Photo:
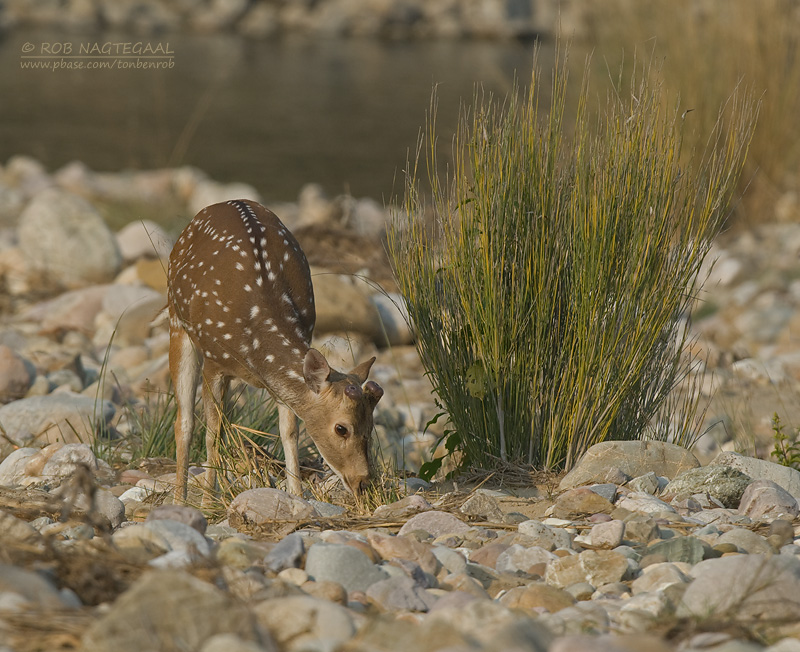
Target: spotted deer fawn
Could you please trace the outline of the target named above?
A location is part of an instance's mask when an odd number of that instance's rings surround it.
[[[224,391],[234,376],[256,387],[267,389],[278,402],[279,428],[284,451],[288,491],[301,494],[298,452],[298,417],[304,421],[307,432],[326,461],[352,493],[361,493],[366,487],[370,477],[369,450],[374,408],[383,394],[381,387],[367,378],[375,357],[361,364],[346,374],[331,368],[322,353],[310,347],[316,314],[309,265],[297,241],[274,213],[253,201],[238,200],[212,205],[199,212],[181,233],[170,255],[168,278],[170,340],[169,363],[178,409],[175,425],[177,456],[176,502],[186,501],[188,460],[192,436],[197,385],[202,374],[202,395],[206,420],[207,461],[204,476],[206,489],[215,492],[219,465],[220,413]]]

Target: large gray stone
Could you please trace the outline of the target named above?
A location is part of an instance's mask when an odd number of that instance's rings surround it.
[[[535,621],[530,617],[516,610],[510,609],[496,602],[483,600],[475,600],[460,607],[437,610],[428,616],[427,623],[432,624],[441,622],[453,625],[460,632],[479,641],[485,650],[525,650],[529,652],[546,652],[553,637],[545,626]]]
[[[166,504],[157,506],[149,512],[146,521],[161,520],[166,519],[180,522],[190,526],[202,535],[204,535],[208,526],[207,519],[199,509],[185,505],[173,505]]]
[[[651,544],[642,550],[642,554],[663,556],[669,562],[683,562],[692,565],[699,563],[703,559],[707,545],[699,538],[692,536],[680,536]]]
[[[800,593],[800,560],[793,556],[778,555],[770,556],[750,554],[732,556],[706,560],[696,565],[690,573],[695,579],[687,588],[676,612],[677,617],[707,618],[721,615],[728,621],[744,620],[750,622],[762,620],[796,622],[800,617],[800,602],[797,597]]]
[[[388,574],[370,561],[364,553],[352,546],[340,544],[329,544],[319,543],[314,545],[308,550],[305,569],[309,576],[316,581],[330,581],[340,583],[348,592],[355,591],[364,591],[374,583],[388,578]]]
[[[174,243],[172,239],[161,226],[149,220],[137,220],[128,224],[116,234],[117,241],[121,254],[125,261],[133,261],[142,257],[149,257],[164,258],[168,257]]]
[[[753,519],[764,519],[770,517],[787,516],[792,519],[800,513],[798,502],[789,492],[773,481],[765,479],[760,479],[749,484],[742,496],[738,508],[739,512]]]
[[[6,403],[24,397],[30,388],[36,376],[36,371],[32,363],[7,346],[0,344],[0,403]]]
[[[22,446],[33,444],[42,445],[59,441],[67,443],[79,443],[93,440],[98,426],[106,426],[114,416],[115,410],[114,405],[109,401],[99,401],[94,398],[69,392],[62,392],[49,395],[25,398],[0,407],[0,425],[8,438],[16,444]]]
[[[122,261],[115,237],[94,207],[81,197],[55,188],[49,188],[37,194],[20,216],[18,235],[21,250],[35,271],[55,286],[72,288],[110,280],[118,272]]]
[[[37,454],[40,449],[27,447],[15,450],[8,455],[0,464],[0,486],[11,487],[17,486],[22,478],[26,476],[25,469],[26,465],[30,458]]]
[[[303,499],[278,489],[270,488],[258,488],[245,491],[236,496],[229,506],[227,511],[230,524],[234,527],[248,526],[271,527],[275,532],[287,534],[295,528],[296,522],[316,516],[317,512],[312,505]]]
[[[626,557],[616,551],[606,550],[590,551],[574,555],[570,555],[558,558],[549,563],[546,570],[545,580],[548,584],[561,588],[565,588],[576,583],[587,582],[595,588],[602,585],[621,581],[628,571],[629,566]]]
[[[97,458],[92,450],[88,445],[81,443],[70,443],[55,450],[43,466],[40,475],[49,479],[66,478],[72,475],[81,467],[87,468],[94,473],[99,467]]]
[[[529,520],[523,522],[518,525],[518,532],[522,535],[527,536],[532,546],[538,546],[549,551],[559,548],[570,549],[572,542],[572,538],[569,532],[562,528],[555,527],[551,527],[537,520]]]
[[[737,507],[746,488],[752,482],[752,478],[735,467],[715,464],[708,466],[684,471],[669,482],[663,491],[663,497],[668,498],[672,496],[689,496],[696,494],[707,493],[721,502],[724,507],[733,509]]]
[[[398,575],[372,584],[366,591],[368,598],[387,611],[406,611],[427,612],[434,604],[436,599],[416,583],[411,577],[404,575]]]
[[[274,598],[261,602],[252,609],[259,623],[268,629],[281,648],[289,651],[298,650],[336,650],[356,634],[355,624],[350,612],[343,607],[330,601],[303,595]]]
[[[264,559],[265,566],[270,570],[276,573],[288,568],[299,568],[305,551],[305,545],[302,536],[296,532],[285,537],[274,546],[266,555]]]
[[[741,455],[732,451],[720,453],[714,460],[712,464],[726,465],[740,470],[755,480],[763,479],[770,480],[781,486],[793,496],[796,500],[800,501],[800,471],[793,468],[764,460]]]
[[[464,534],[474,529],[470,526],[451,514],[446,512],[434,510],[418,514],[409,519],[402,527],[399,532],[401,536],[415,530],[420,530],[430,533],[433,537],[437,537],[448,534]]]
[[[217,634],[236,633],[241,639],[275,647],[268,632],[258,625],[254,617],[244,605],[236,602],[217,588],[186,573],[178,571],[150,571],[142,576],[110,606],[109,610],[91,624],[83,636],[82,649],[88,652],[140,652],[144,650],[159,650],[163,652],[178,652],[189,649],[200,649],[207,639]]]
[[[26,606],[50,610],[59,610],[75,608],[81,606],[80,602],[74,594],[59,591],[44,575],[7,564],[0,564],[0,594],[11,593],[16,594]]]
[[[674,444],[664,442],[646,441],[609,441],[596,444],[587,451],[568,474],[564,477],[559,485],[561,491],[588,484],[604,482],[610,468],[619,469],[625,474],[631,477],[637,477],[652,471],[660,475],[672,478],[684,471],[701,465],[691,452]]]

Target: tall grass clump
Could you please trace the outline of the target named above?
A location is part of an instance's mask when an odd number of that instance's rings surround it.
[[[686,166],[681,155],[683,118],[679,108],[664,109],[661,87],[647,66],[637,71],[626,96],[612,90],[598,112],[590,119],[587,75],[570,123],[566,119],[567,56],[558,54],[548,106],[540,106],[541,75],[536,64],[529,89],[518,89],[502,102],[477,92],[471,107],[463,111],[453,143],[453,160],[448,172],[442,174],[437,157],[435,103],[415,160],[409,164],[403,218],[390,228],[389,247],[395,277],[417,331],[419,352],[447,418],[446,450],[459,453],[462,466],[491,466],[495,460],[555,467],[570,464],[591,445],[607,439],[655,438],[689,445],[697,434],[698,394],[689,393],[676,403],[673,390],[689,373],[694,362],[687,352],[685,319],[698,284],[698,271],[725,217],[744,161],[757,114],[757,104],[736,91],[724,106],[704,148]]]

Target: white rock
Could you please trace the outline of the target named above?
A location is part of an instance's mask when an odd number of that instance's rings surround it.
[[[617,506],[633,512],[639,512],[649,514],[664,512],[674,513],[676,510],[670,505],[656,497],[643,492],[632,492],[617,502]]]
[[[19,233],[20,248],[35,270],[42,274],[46,281],[56,286],[73,288],[109,280],[119,271],[122,259],[115,238],[97,211],[85,199],[52,187],[37,194],[20,216]]]
[[[26,448],[17,449],[8,455],[0,464],[0,486],[11,487],[18,485],[20,480],[25,476],[25,466],[30,459],[39,452],[39,448]]]
[[[172,239],[161,226],[149,220],[138,220],[128,224],[116,234],[117,242],[122,256],[125,261],[133,261],[141,257],[151,257],[164,258],[168,257],[173,245]]]

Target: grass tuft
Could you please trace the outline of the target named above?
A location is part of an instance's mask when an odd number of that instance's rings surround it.
[[[739,179],[758,112],[758,103],[737,87],[721,109],[704,148],[690,153],[683,149],[684,116],[679,104],[664,108],[664,88],[653,65],[638,65],[629,80],[621,75],[596,113],[589,110],[588,72],[576,107],[567,107],[567,55],[558,50],[547,107],[537,61],[529,89],[516,88],[504,101],[477,91],[471,106],[463,110],[453,142],[452,168],[442,174],[438,163],[435,94],[427,129],[408,170],[403,220],[395,220],[388,237],[395,277],[417,331],[419,352],[451,425],[446,434],[446,450],[460,453],[460,467],[491,466],[493,460],[550,467],[569,466],[592,444],[609,439],[667,439],[689,446],[698,435],[698,392],[687,392],[676,402],[673,391],[691,372],[695,361],[687,352],[687,319],[696,292],[700,267],[725,219]],[[421,189],[421,177],[429,181],[426,193]]]

